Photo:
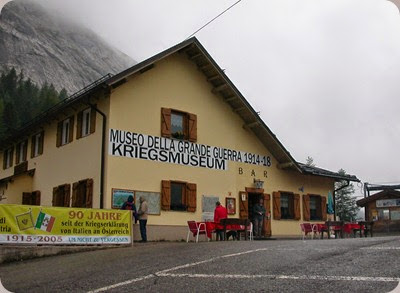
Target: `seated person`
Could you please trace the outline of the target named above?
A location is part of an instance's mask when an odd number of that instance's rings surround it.
[[[216,203],[216,207],[214,213],[214,222],[217,224],[219,224],[221,219],[223,219],[227,218],[227,211],[225,207],[224,208],[218,200]],[[216,240],[224,240],[224,231],[221,229],[216,229]]]

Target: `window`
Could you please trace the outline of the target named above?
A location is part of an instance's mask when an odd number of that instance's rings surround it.
[[[186,139],[188,138],[187,129],[187,122],[186,115],[183,113],[172,111],[171,114],[171,136],[172,138],[181,139]]]
[[[23,142],[18,143],[16,149],[16,163],[17,165],[21,163],[26,161],[27,157],[27,141],[23,141]]]
[[[170,210],[182,211],[186,211],[187,208],[186,203],[186,185],[185,183],[171,182],[171,199]]]
[[[281,196],[280,200],[281,204],[281,219],[293,219],[294,217],[294,208],[293,210],[294,205],[293,200],[293,196],[292,194],[282,193]]]
[[[78,182],[73,183],[72,200],[72,202],[71,207],[75,207],[92,208],[93,190],[93,179],[85,179],[87,180],[82,180]]]
[[[319,196],[310,196],[310,220],[321,220],[321,197]]]
[[[3,169],[6,169],[12,167],[13,163],[13,148],[8,148],[10,149],[5,150],[3,154]]]
[[[43,147],[44,137],[44,133],[43,131],[41,132],[36,134],[32,136],[31,149],[31,158],[36,157],[42,154],[43,154]]]
[[[161,108],[161,136],[165,137],[188,140],[193,142],[197,142],[197,115],[181,111],[169,109],[170,108]]]
[[[35,191],[33,192],[24,192],[22,198],[22,204],[25,205],[40,205],[40,191]]]
[[[311,194],[304,194],[303,197],[303,219],[306,221],[314,220],[318,221],[323,220],[321,221],[326,221],[327,219],[327,209],[326,204],[327,198],[324,196],[317,195]]]
[[[164,210],[182,211],[195,212],[196,210],[196,184],[184,182],[176,181],[162,181],[161,204],[161,208]]]
[[[72,116],[58,123],[57,134],[57,147],[70,143],[73,139],[73,130],[74,120],[74,116]]]
[[[276,220],[286,219],[299,220],[301,216],[300,211],[300,194],[294,194],[290,192],[273,192],[273,218]]]
[[[88,108],[84,110],[79,112],[77,116],[77,139],[87,136],[95,132],[96,120],[96,112],[94,109]]]
[[[69,207],[70,205],[70,184],[65,184],[53,188],[53,196],[52,205],[58,207]]]

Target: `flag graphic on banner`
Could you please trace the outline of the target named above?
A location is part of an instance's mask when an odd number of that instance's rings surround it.
[[[29,212],[23,213],[15,216],[19,230],[22,231],[33,227],[34,226],[32,216],[32,212],[30,209]]]
[[[52,229],[55,221],[55,218],[52,216],[41,211],[40,211],[36,221],[35,227],[36,229],[40,229],[44,231],[51,232]]]

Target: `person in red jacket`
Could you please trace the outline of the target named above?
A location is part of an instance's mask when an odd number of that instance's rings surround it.
[[[216,203],[216,207],[214,213],[214,222],[217,224],[219,224],[221,219],[223,219],[227,218],[227,211],[225,207],[224,208],[218,200]],[[219,238],[219,240],[224,240],[224,234],[222,229],[216,229],[216,238],[217,242]]]

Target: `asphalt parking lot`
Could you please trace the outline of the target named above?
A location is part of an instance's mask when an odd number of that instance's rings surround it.
[[[321,240],[285,240],[210,242],[190,243],[156,243],[136,244],[132,247],[79,253],[8,264],[0,266],[0,277],[4,287],[13,292],[63,292],[67,291],[76,292],[185,292],[189,291],[204,292],[208,291],[261,292],[389,292],[395,289],[400,282],[400,237],[385,237]],[[42,271],[42,267],[52,267],[50,271]]]

